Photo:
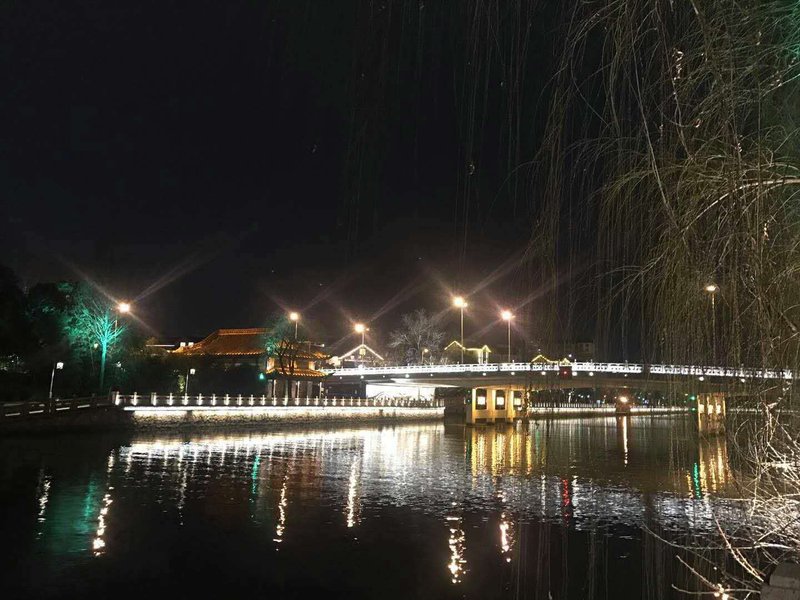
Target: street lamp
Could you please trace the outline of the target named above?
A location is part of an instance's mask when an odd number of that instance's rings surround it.
[[[464,310],[468,305],[465,300],[462,296],[455,296],[453,299],[453,305],[460,310],[460,333],[461,355],[461,363],[464,364]]]
[[[361,345],[364,346],[365,344],[365,332],[370,330],[364,324],[360,323],[356,323],[354,326],[354,331],[359,334],[361,334]]]
[[[51,378],[49,392],[49,399],[52,399],[53,395],[54,378],[56,370],[63,370],[64,364],[63,362],[55,362],[51,374]]]
[[[295,323],[295,340],[297,340],[298,334],[298,325],[300,318],[300,317],[299,313],[293,311],[289,313],[289,320]]]
[[[717,359],[716,336],[716,319],[715,298],[716,294],[719,290],[719,287],[715,283],[710,283],[704,287],[704,291],[708,293],[711,299],[712,321],[712,359],[715,364]]]
[[[130,313],[132,308],[130,303],[125,301],[121,301],[116,305],[116,309],[117,313],[124,315]],[[114,328],[115,334],[118,327],[118,318],[115,314],[114,324]]]
[[[424,366],[425,362],[425,355],[429,353],[431,351],[427,348],[423,348],[422,353],[422,363]]]
[[[508,349],[508,362],[511,363],[511,322],[514,317],[510,310],[503,310],[501,313],[501,318],[507,322]]]
[[[195,368],[191,368],[187,370],[187,374],[186,379],[184,393],[188,396],[189,379],[190,375],[195,375],[196,371],[196,369]]]

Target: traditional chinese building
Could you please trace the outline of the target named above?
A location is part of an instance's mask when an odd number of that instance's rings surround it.
[[[221,329],[214,332],[199,342],[177,348],[173,353],[188,358],[195,357],[215,364],[225,369],[230,369],[250,366],[266,386],[264,392],[268,397],[277,398],[315,397],[321,394],[325,373],[318,369],[328,357],[320,350],[321,346],[310,342],[287,340],[278,340],[268,352],[268,348],[270,341],[268,331],[264,328],[249,328],[245,329]]]

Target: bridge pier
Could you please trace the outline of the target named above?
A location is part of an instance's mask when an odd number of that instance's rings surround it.
[[[724,394],[719,392],[712,393],[703,393],[697,394],[697,407],[698,431],[702,434],[715,435],[724,433],[725,429],[726,404]]]
[[[480,423],[511,423],[522,416],[524,404],[524,390],[510,386],[486,386],[488,387],[472,388],[471,393],[471,402],[467,405],[466,416],[466,424],[473,425]]]

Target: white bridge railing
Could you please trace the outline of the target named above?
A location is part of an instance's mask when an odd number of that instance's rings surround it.
[[[148,395],[116,393],[113,402],[115,406],[132,410],[139,408],[211,409],[242,408],[280,408],[301,407],[325,409],[331,407],[406,408],[438,408],[444,406],[441,401],[415,398],[355,398],[351,397],[295,398],[274,398],[263,395],[199,394],[195,395],[175,394],[160,394],[152,393]]]
[[[584,373],[590,376],[598,374],[633,375],[650,375],[688,377],[703,377],[753,379],[794,379],[791,370],[778,370],[708,366],[620,363],[575,362],[568,365],[562,365],[546,363],[506,363],[427,365],[388,366],[329,369],[325,371],[330,376],[341,378],[361,378],[368,375],[389,375],[408,378],[412,375],[435,375],[507,373],[513,375],[518,373],[537,372],[545,375],[550,372],[558,372],[563,367],[570,367],[573,375]]]

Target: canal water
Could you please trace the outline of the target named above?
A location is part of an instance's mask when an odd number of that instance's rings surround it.
[[[470,428],[439,423],[374,428],[172,434],[79,435],[0,440],[1,598],[551,598],[676,598],[673,587],[691,587],[691,578],[675,556],[681,552],[663,540],[684,543],[714,532],[714,519],[737,518],[731,495],[732,477],[724,440],[699,442],[688,417],[636,417],[543,420],[525,425]]]

